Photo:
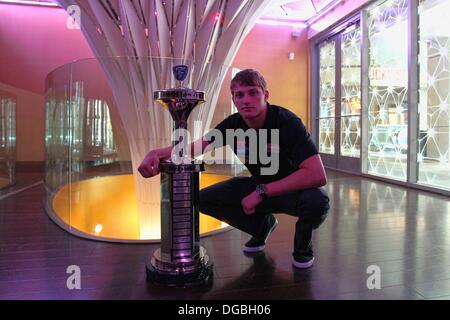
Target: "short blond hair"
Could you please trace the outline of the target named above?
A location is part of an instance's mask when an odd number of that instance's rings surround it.
[[[231,81],[230,86],[231,93],[233,96],[233,88],[238,85],[245,86],[257,86],[261,88],[264,94],[265,91],[266,93],[267,84],[263,76],[257,71],[253,69],[246,69],[239,72],[235,75]]]

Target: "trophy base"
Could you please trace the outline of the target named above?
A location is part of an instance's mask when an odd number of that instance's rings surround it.
[[[150,263],[146,263],[146,272],[148,281],[153,284],[166,286],[173,287],[185,287],[204,286],[208,286],[212,284],[213,278],[213,264],[210,260],[204,265],[197,270],[191,273],[181,273],[175,274],[162,272],[158,270]]]
[[[212,284],[213,276],[213,263],[205,253],[204,248],[200,248],[200,254],[201,258],[191,261],[187,264],[182,265],[174,263],[174,264],[160,261],[160,250],[157,250],[147,262],[146,267],[147,280],[154,284],[175,287],[182,287],[205,286]]]

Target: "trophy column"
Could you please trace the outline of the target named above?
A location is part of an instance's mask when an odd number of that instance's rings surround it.
[[[200,246],[199,225],[199,173],[204,170],[204,163],[185,157],[180,157],[180,162],[174,163],[171,159],[160,163],[159,171],[161,172],[161,247],[155,251],[146,263],[147,279],[153,282],[173,286],[189,286],[207,284],[212,278],[212,262],[209,258],[204,248]],[[187,75],[188,70],[187,66],[180,65],[173,68],[175,77],[180,83],[179,88],[158,91],[154,92],[154,99],[160,103],[169,110],[174,121],[174,129],[187,129],[187,120],[193,108],[204,101],[204,92],[184,88],[180,85]],[[174,146],[181,141],[175,136]]]

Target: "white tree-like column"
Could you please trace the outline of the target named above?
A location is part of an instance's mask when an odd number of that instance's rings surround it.
[[[159,176],[145,180],[137,172],[137,168],[149,150],[171,144],[172,122],[169,112],[153,102],[153,91],[175,87],[171,72],[172,65],[182,63],[190,66],[191,74],[185,85],[193,89],[205,91],[207,102],[195,109],[190,117],[190,129],[194,139],[199,138],[210,125],[221,86],[227,70],[226,66],[230,64],[244,38],[268,5],[274,2],[269,0],[56,0],[70,13],[75,7],[80,13],[80,27],[90,46],[100,63],[109,81],[128,138],[132,160],[139,214],[140,232],[141,239],[160,239],[160,183]],[[198,124],[193,131],[193,120]]]

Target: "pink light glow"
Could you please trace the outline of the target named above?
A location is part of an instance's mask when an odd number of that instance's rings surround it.
[[[40,1],[22,0],[0,0],[0,3],[14,4],[25,5],[33,5],[42,6],[59,7],[59,5],[55,3],[51,2],[44,1]]]
[[[264,19],[260,18],[262,19],[258,19],[257,24],[262,24],[276,26],[290,26],[296,28],[306,28],[307,25],[305,23],[301,22],[292,21],[288,20],[272,19]]]
[[[329,25],[329,23],[324,19],[319,19],[319,20],[314,23],[315,24],[310,25],[310,28],[317,32],[320,32],[326,29]]]
[[[23,5],[8,4],[2,3],[0,11],[0,30],[9,30],[2,33],[2,41],[0,41],[0,82],[14,87],[40,94],[44,94],[45,78],[49,72],[62,65],[80,58],[95,57],[79,29],[67,29],[66,22],[69,17],[66,11],[58,7],[38,7]]]

